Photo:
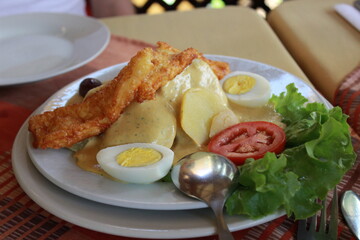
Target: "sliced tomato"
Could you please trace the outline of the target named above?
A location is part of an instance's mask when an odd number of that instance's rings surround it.
[[[226,157],[232,161],[237,165],[242,165],[247,158],[251,158],[258,159],[263,157],[268,152],[280,153],[284,150],[286,139],[283,129],[274,123],[262,121],[256,121],[254,122],[245,122],[237,124],[223,130],[211,138],[211,139],[208,145],[208,150]]]

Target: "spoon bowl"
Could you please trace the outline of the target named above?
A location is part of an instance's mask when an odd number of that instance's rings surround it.
[[[184,193],[189,196],[204,201],[214,212],[216,216],[219,239],[233,239],[233,238],[223,217],[223,210],[226,199],[234,189],[235,184],[234,180],[238,174],[238,169],[230,160],[220,155],[207,152],[197,152],[186,156],[180,160],[173,168],[171,175],[172,180],[175,186]]]
[[[360,197],[354,192],[350,190],[344,193],[341,200],[341,210],[346,221],[348,225],[355,235],[360,239]]]

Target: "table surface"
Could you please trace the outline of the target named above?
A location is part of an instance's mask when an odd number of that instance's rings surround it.
[[[316,88],[331,102],[334,98],[335,92],[339,85],[350,72],[360,65],[360,32],[334,11],[333,5],[340,3],[352,4],[353,0],[302,0],[300,1],[287,1],[271,12],[267,19],[269,23],[298,64]]]
[[[235,7],[231,6],[223,9],[197,9],[192,11],[182,12],[167,12],[163,14],[155,15],[141,15],[121,17],[106,18],[102,20],[109,28],[113,34],[141,40],[154,44],[158,41],[164,41],[180,49],[184,49],[189,47],[193,47],[206,54],[216,54],[244,58],[261,62],[277,67],[289,72],[302,79],[308,81],[305,75],[292,58],[269,26],[263,18],[259,17],[257,13],[251,9],[243,7]]]
[[[132,42],[132,50],[126,48],[126,44],[115,49],[112,42],[106,51],[106,55],[100,55],[101,61],[88,64],[75,73],[71,73],[40,82],[18,86],[0,87],[0,134],[6,134],[9,139],[15,137],[17,130],[30,112],[34,110],[47,97],[66,84],[78,78],[82,74],[111,63],[106,62],[108,56],[119,61],[115,56],[124,52],[123,61],[141,47],[156,43],[156,41],[164,41],[180,49],[193,47],[207,54],[216,54],[240,57],[265,63],[285,70],[306,81],[309,81],[303,72],[264,19],[260,17],[251,9],[240,7],[228,7],[224,9],[199,9],[188,12],[171,12],[153,16],[143,15],[107,18],[100,20],[109,27],[112,34],[125,37],[122,42]],[[14,211],[4,219],[0,219],[0,234],[2,230],[1,226],[9,225],[5,230],[6,236],[16,236],[21,225],[28,219],[42,218],[40,223],[36,223],[25,230],[24,236],[30,237],[55,225],[56,232],[50,232],[46,235],[60,240],[69,239],[116,239],[123,240],[131,238],[111,236],[82,228],[57,218],[30,201],[17,185],[14,176],[9,173],[11,167],[10,140],[6,140],[7,145],[0,144],[0,197],[4,203],[1,207],[7,211]],[[292,219],[284,217],[262,225],[234,233],[237,239],[261,239],[266,238],[281,239],[294,239],[297,225]],[[343,223],[341,227],[340,239],[355,239]],[[15,219],[16,214],[24,208],[31,217]],[[348,173],[358,177],[359,173],[353,171]],[[215,239],[211,236],[200,239],[206,240]],[[9,182],[15,186],[8,187]],[[23,206],[18,210],[18,205]],[[342,190],[346,188],[342,185]]]

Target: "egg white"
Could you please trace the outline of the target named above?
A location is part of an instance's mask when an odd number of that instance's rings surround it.
[[[106,148],[99,151],[96,157],[98,162],[103,170],[111,176],[115,178],[126,182],[133,183],[138,183],[142,184],[154,182],[164,177],[168,173],[171,168],[174,158],[174,154],[172,150],[166,147],[160,145],[149,143],[131,143],[133,144],[128,144],[111,147]],[[161,153],[162,157],[160,160],[155,163],[146,166],[136,167],[123,167],[117,163],[116,156],[122,152],[132,148],[151,148]]]
[[[256,80],[255,86],[249,91],[245,93],[241,94],[231,94],[224,91],[231,102],[247,107],[259,107],[265,105],[268,101],[271,95],[271,89],[269,81],[263,77],[257,74],[250,72],[238,71],[234,71],[223,78],[220,82],[222,88],[227,79],[234,76],[239,75],[246,75],[252,77]]]

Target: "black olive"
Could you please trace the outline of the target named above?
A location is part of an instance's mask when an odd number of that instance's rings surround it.
[[[85,78],[81,83],[79,87],[79,92],[80,96],[85,97],[88,91],[101,85],[102,84],[98,79],[94,78]]]

